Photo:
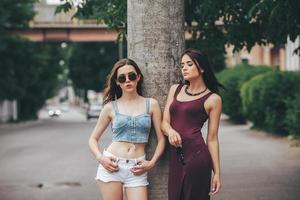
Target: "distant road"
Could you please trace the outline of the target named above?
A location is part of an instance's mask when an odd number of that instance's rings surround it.
[[[94,181],[97,164],[91,155],[88,148],[88,138],[97,120],[86,121],[84,115],[78,110],[71,110],[57,118],[49,118],[45,112],[41,112],[41,120],[23,125],[15,126],[0,125],[0,200],[54,200],[91,200],[100,199],[99,195],[98,187]],[[106,133],[103,138],[104,140],[104,146],[110,140],[110,136]]]

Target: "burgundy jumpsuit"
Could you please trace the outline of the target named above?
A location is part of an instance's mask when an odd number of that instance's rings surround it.
[[[170,106],[169,110],[170,114],[170,123],[173,129],[179,133],[182,139],[182,146],[184,157],[185,165],[182,165],[178,160],[175,146],[170,145],[169,173],[168,194],[168,200],[209,200],[210,198],[209,194],[211,182],[212,164],[211,156],[205,143],[202,136],[201,129],[204,123],[209,118],[204,108],[204,101],[213,93],[211,92],[195,100],[183,102],[177,100],[177,96],[183,86],[184,85],[179,85],[175,92],[173,101]]]

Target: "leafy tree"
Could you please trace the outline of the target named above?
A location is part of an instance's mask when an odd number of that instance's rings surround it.
[[[7,99],[10,100],[17,99],[18,103],[18,116],[20,120],[32,119],[37,117],[36,113],[43,105],[46,99],[54,95],[58,85],[58,75],[61,71],[59,64],[62,54],[60,46],[54,44],[48,44],[34,43],[11,34],[12,30],[25,28],[34,15],[33,4],[37,1],[33,0],[3,0],[0,9],[0,94],[0,101]]]
[[[127,1],[125,0],[104,0],[106,1],[100,0],[87,0],[83,7],[77,7],[78,11],[74,16],[75,17],[82,19],[94,19],[98,20],[99,23],[103,23],[116,30],[120,33],[119,36],[124,36],[126,35],[127,27]],[[63,5],[57,7],[56,13],[61,12],[66,12],[71,9],[72,9],[72,5],[71,1],[65,1],[67,2]]]
[[[46,99],[52,97],[57,89],[59,81],[58,80],[58,74],[61,73],[61,68],[59,62],[61,56],[60,51],[60,46],[53,44],[32,43],[25,40],[9,38],[11,40],[5,40],[7,47],[4,51],[0,51],[1,68],[0,95],[0,100],[9,99],[18,99],[18,115],[20,120],[36,118],[36,113],[43,105]]]
[[[59,45],[51,44],[31,43],[25,42],[23,48],[25,53],[23,53],[24,59],[29,60],[22,65],[19,65],[21,69],[19,71],[24,73],[23,77],[28,78],[18,85],[23,85],[24,92],[26,93],[18,98],[18,106],[19,118],[20,120],[33,118],[37,117],[36,113],[44,104],[46,99],[54,96],[58,88],[59,81],[58,79],[58,75],[62,70],[61,66],[59,65],[59,61],[61,57]]]
[[[35,0],[26,0],[22,1],[18,0],[1,0],[0,15],[0,61],[1,59],[0,68],[0,101],[4,99],[12,99],[21,94],[22,93],[22,89],[18,87],[17,82],[16,71],[16,63],[21,55],[23,51],[18,51],[19,49],[15,44],[22,39],[11,35],[11,30],[27,27],[29,22],[34,16],[34,12],[33,7]]]
[[[245,46],[249,50],[257,43],[258,45],[269,43],[276,45],[285,44],[288,36],[293,42],[300,33],[300,1],[294,0],[245,0],[241,1],[229,0],[225,1],[217,0],[213,1],[207,0],[186,0],[186,20],[188,25],[192,27],[191,31],[198,40],[206,40],[210,41],[214,38],[218,37],[223,46],[226,44],[233,44],[235,48],[234,50],[239,50]],[[191,26],[193,22],[196,22],[196,27]],[[296,52],[300,53],[298,47]]]
[[[11,29],[22,28],[24,28],[28,26],[28,22],[34,17],[35,13],[33,9],[33,5],[38,0],[1,0],[0,13],[0,36],[3,37],[4,35],[9,33]]]
[[[70,71],[70,77],[72,81],[75,88],[78,89],[100,91],[103,89],[107,76],[111,69],[114,63],[117,61],[118,57],[117,44],[112,42],[100,43],[79,43],[73,44],[73,49],[72,54],[69,61]]]
[[[185,20],[188,26],[188,29],[193,35],[194,44],[189,46],[204,48],[205,51],[213,57],[221,52],[225,53],[225,45],[230,44],[234,45],[234,50],[237,51],[246,46],[249,51],[256,43],[260,45],[270,43],[277,45],[285,44],[288,37],[293,41],[299,36],[300,30],[300,1],[296,0],[245,0],[241,1],[231,0],[224,1],[220,0],[185,0]],[[75,17],[84,18],[93,18],[103,22],[110,27],[120,31],[126,31],[127,1],[123,0],[112,0],[108,1],[98,0],[87,0],[85,5],[79,8]],[[57,11],[67,10],[71,8],[71,4],[67,2],[65,5],[59,7]],[[223,67],[221,62],[213,61],[213,64],[216,65],[216,70]],[[295,52],[300,54],[300,47],[298,47]],[[125,27],[125,29],[120,29],[120,27]]]

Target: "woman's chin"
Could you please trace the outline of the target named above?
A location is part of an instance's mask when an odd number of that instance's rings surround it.
[[[186,81],[190,81],[190,78],[186,76],[187,77],[183,77],[184,80]]]
[[[130,88],[126,88],[125,87],[124,92],[131,93],[135,91],[135,88],[131,87]]]

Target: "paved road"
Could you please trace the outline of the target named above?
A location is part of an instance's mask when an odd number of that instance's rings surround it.
[[[97,164],[92,157],[87,147],[87,140],[96,121],[86,121],[83,115],[76,111],[72,111],[56,119],[50,119],[45,115],[41,115],[42,119],[37,122],[12,127],[0,125],[0,200],[19,200],[23,199],[38,200],[48,200],[52,199],[65,200],[80,200],[99,199],[99,191],[93,179],[96,172]],[[291,142],[285,139],[273,137],[249,130],[249,126],[234,126],[223,118],[220,132],[222,167],[222,176],[223,186],[222,191],[212,200],[300,200],[300,148],[290,147]],[[105,133],[102,145],[107,145],[110,139],[109,133]]]
[[[86,121],[84,115],[74,111],[64,114],[59,118],[48,118],[42,112],[42,120],[36,122],[14,127],[9,127],[5,126],[0,129],[0,197],[1,200],[51,200],[55,199],[62,200],[91,200],[99,199],[99,192],[97,186],[93,180],[96,170],[96,163],[92,157],[88,149],[87,143],[89,135],[96,121]]]
[[[216,200],[300,200],[300,148],[290,146],[292,142],[284,138],[276,137],[272,137],[268,134],[251,130],[249,126],[241,125],[233,125],[225,119],[223,119],[220,131],[221,151],[222,179],[223,185],[222,192],[213,199]]]

